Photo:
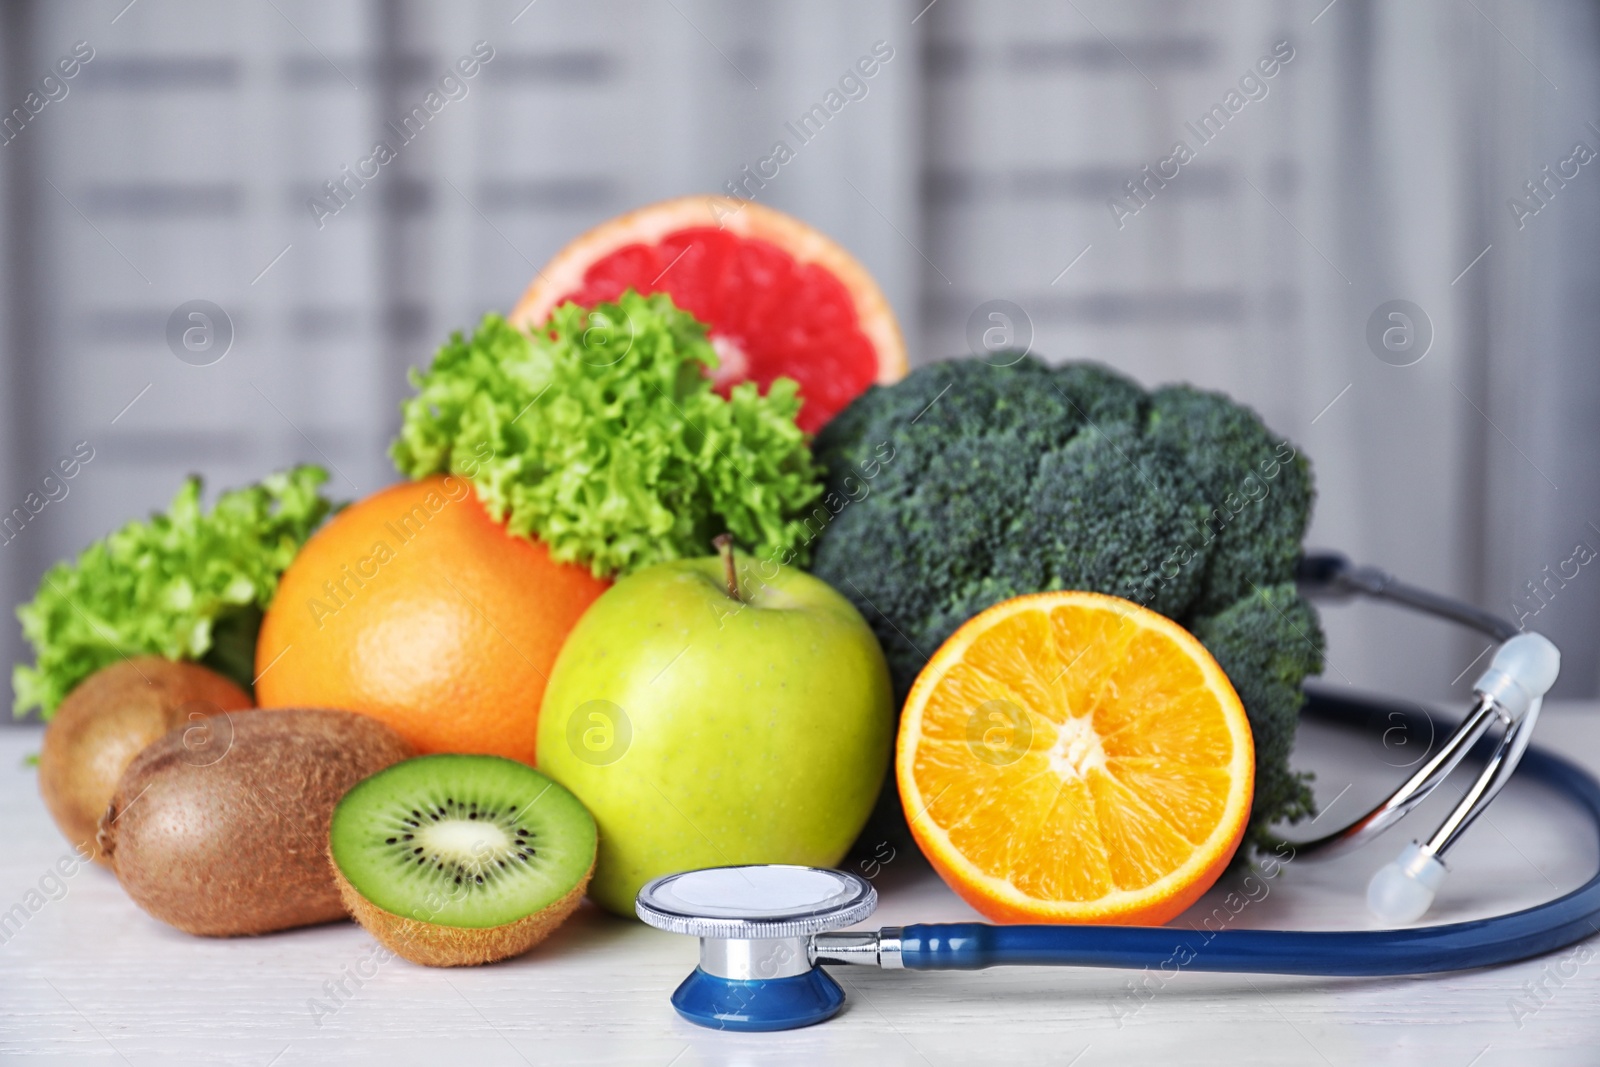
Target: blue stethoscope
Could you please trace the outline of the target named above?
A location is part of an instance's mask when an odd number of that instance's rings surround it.
[[[1206,933],[1179,928],[1053,925],[921,924],[862,932],[843,930],[870,917],[878,898],[869,882],[849,872],[782,865],[750,865],[689,871],[656,878],[639,892],[635,911],[650,926],[700,938],[700,964],[672,995],[672,1004],[685,1019],[705,1027],[744,1031],[784,1030],[824,1021],[841,1009],[844,991],[819,965],[849,964],[912,970],[978,969],[1001,965],[1160,967],[1177,957],[1192,970],[1342,976],[1421,974],[1504,964],[1559,949],[1600,931],[1600,872],[1574,891],[1532,908],[1486,919],[1433,926],[1346,932],[1227,930]],[[1319,555],[1302,560],[1299,577],[1303,590],[1322,597],[1366,594],[1473,627],[1501,642],[1489,666],[1474,686],[1474,707],[1448,738],[1390,797],[1344,829],[1312,841],[1288,843],[1297,858],[1333,855],[1372,839],[1416,807],[1474,750],[1484,759],[1484,769],[1429,839],[1412,843],[1372,878],[1367,895],[1368,908],[1383,922],[1412,923],[1426,912],[1446,871],[1442,858],[1521,766],[1536,780],[1564,794],[1600,827],[1600,782],[1573,763],[1528,745],[1543,699],[1559,670],[1559,654],[1552,642],[1468,605],[1409,586],[1374,568],[1354,567],[1341,556]],[[1421,716],[1382,703],[1314,695],[1306,711],[1351,724],[1404,722],[1419,729]]]

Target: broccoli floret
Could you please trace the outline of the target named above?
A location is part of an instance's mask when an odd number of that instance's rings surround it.
[[[1085,429],[1060,448],[1041,456],[1026,507],[1018,513],[995,557],[995,573],[1011,581],[1012,595],[1046,589],[1090,589],[1113,593],[1170,616],[1183,612],[1198,594],[1207,547],[1200,545],[1195,561],[1165,577],[1158,566],[1178,543],[1189,539],[1208,511],[1200,485],[1171,446],[1144,436],[1131,427],[1116,425],[1108,432]]]
[[[1305,676],[1319,674],[1323,668],[1325,640],[1315,612],[1290,583],[1258,587],[1216,615],[1202,616],[1189,622],[1190,629],[1215,658],[1234,685],[1250,719],[1256,750],[1257,769],[1249,844],[1266,845],[1265,825],[1273,820],[1296,820],[1314,811],[1309,775],[1292,771],[1288,762],[1298,718],[1305,699],[1301,684]]]
[[[1217,612],[1250,592],[1252,584],[1263,586],[1292,580],[1309,517],[1313,493],[1309,465],[1290,443],[1273,436],[1254,413],[1223,395],[1176,384],[1152,392],[1147,435],[1170,443],[1184,453],[1212,503],[1203,525],[1215,539],[1202,598],[1192,609],[1197,613]],[[1270,506],[1262,506],[1274,495],[1280,498]]]
[[[1292,445],[1272,435],[1252,411],[1220,395],[1176,385],[1150,393],[1111,369],[1087,362],[1050,367],[1031,357],[937,364],[919,369],[897,385],[871,388],[827,426],[814,444],[831,499],[848,500],[816,540],[813,570],[858,605],[885,647],[897,693],[903,699],[927,659],[968,617],[1010,596],[1052,589],[1087,589],[1132,599],[1191,628],[1229,674],[1251,719],[1258,749],[1254,841],[1271,821],[1300,817],[1310,810],[1310,790],[1288,765],[1304,677],[1321,669],[1321,633],[1312,609],[1294,594],[1291,582],[1313,499],[1309,466]]]

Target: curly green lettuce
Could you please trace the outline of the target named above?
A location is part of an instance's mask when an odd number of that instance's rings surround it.
[[[23,633],[36,652],[34,666],[18,665],[13,670],[14,711],[19,717],[36,707],[47,722],[70,690],[95,670],[139,653],[203,662],[251,690],[254,643],[262,615],[274,595],[281,574],[332,507],[319,491],[328,474],[316,466],[301,466],[271,475],[256,485],[223,493],[209,512],[202,510],[200,478],[187,478],[165,513],[153,514],[149,521],[133,521],[85,549],[73,563],[59,562],[45,572],[35,599],[17,609]]]
[[[561,306],[532,336],[490,313],[471,336],[454,333],[425,371],[411,373],[418,395],[402,403],[403,425],[390,453],[399,470],[413,479],[447,471],[472,480],[486,508],[514,534],[540,538],[556,560],[588,566],[599,577],[626,574],[659,561],[707,555],[713,537],[725,532],[755,555],[804,564],[811,538],[801,519],[821,494],[821,473],[795,420],[800,404],[795,382],[778,378],[763,396],[754,383],[740,383],[726,399],[714,391],[708,373],[719,365],[704,325],[661,293],[646,297],[629,290],[615,304]]]

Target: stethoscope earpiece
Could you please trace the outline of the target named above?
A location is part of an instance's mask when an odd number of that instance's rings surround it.
[[[1419,843],[1413,842],[1406,847],[1396,859],[1378,870],[1369,882],[1366,899],[1370,913],[1380,921],[1395,925],[1407,925],[1420,919],[1431,907],[1438,888],[1447,871],[1442,861],[1424,853]]]
[[[1368,884],[1367,901],[1370,913],[1382,922],[1398,925],[1413,923],[1427,913],[1448,870],[1441,858],[1507,783],[1523,755],[1542,706],[1543,697],[1559,675],[1560,655],[1555,645],[1540,634],[1530,632],[1513,636],[1499,647],[1489,667],[1473,686],[1479,705],[1445,745],[1447,751],[1458,736],[1465,743],[1433,773],[1418,772],[1422,784],[1401,811],[1410,810],[1443,780],[1469,746],[1498,718],[1506,730],[1482,773],[1427,843],[1410,843],[1395,860],[1379,869]],[[1482,728],[1473,728],[1475,718],[1482,720]]]

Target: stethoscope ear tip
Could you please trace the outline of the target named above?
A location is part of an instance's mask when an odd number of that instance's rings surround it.
[[[1436,856],[1425,853],[1419,843],[1413,842],[1406,847],[1396,859],[1376,872],[1369,883],[1367,891],[1367,908],[1375,918],[1389,925],[1403,925],[1415,922],[1429,910],[1446,872],[1445,866]]]
[[[1476,691],[1494,699],[1506,713],[1508,721],[1518,719],[1553,686],[1559,674],[1560,664],[1559,648],[1543,635],[1530,631],[1518,634],[1504,642],[1497,651],[1488,668],[1475,684]]]

